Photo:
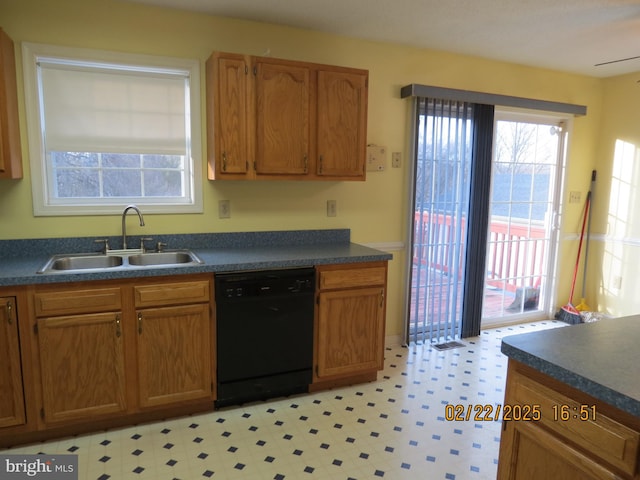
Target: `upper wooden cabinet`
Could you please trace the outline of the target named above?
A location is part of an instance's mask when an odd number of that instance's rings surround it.
[[[207,114],[208,128],[207,133],[209,154],[209,178],[242,178],[248,175],[250,171],[249,166],[250,158],[248,137],[249,133],[249,113],[248,100],[250,95],[249,84],[249,63],[243,56],[230,54],[219,54],[210,58],[207,64]],[[212,77],[217,80],[211,82]]]
[[[364,179],[366,151],[367,84],[367,76],[360,74],[341,71],[322,70],[318,72],[318,112],[317,117],[318,125],[317,150],[318,154],[317,175],[329,177],[338,177],[358,179]]]
[[[0,28],[0,179],[15,179],[22,178],[22,161],[18,115],[16,71],[15,64],[14,44],[4,31]]]
[[[269,58],[216,52],[207,60],[207,102],[209,179],[289,179],[312,180],[365,180],[365,172],[368,71],[362,70]]]
[[[310,68],[287,63],[275,63],[271,61],[257,59],[255,63],[255,117],[256,123],[255,168],[257,175],[304,175],[308,173],[308,164],[310,156],[310,124],[311,102]]]

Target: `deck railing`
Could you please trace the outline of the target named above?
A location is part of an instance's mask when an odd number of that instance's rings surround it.
[[[487,273],[486,284],[512,292],[521,287],[540,287],[543,270],[544,252],[547,241],[544,226],[504,221],[494,217],[489,226],[488,238]],[[451,215],[434,214],[430,217],[429,212],[415,212],[414,237],[414,265],[421,264],[445,273],[449,273],[449,262],[445,263],[449,258],[450,247],[453,243],[456,232]],[[461,235],[465,235],[466,220],[462,219]],[[458,265],[463,265],[462,259],[459,259]]]

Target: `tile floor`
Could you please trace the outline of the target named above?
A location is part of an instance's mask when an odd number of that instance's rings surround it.
[[[384,368],[375,382],[313,394],[295,396],[223,409],[213,412],[80,436],[7,450],[2,453],[78,454],[79,458],[79,478],[83,480],[166,479],[282,480],[317,479],[495,479],[501,422],[449,421],[445,419],[445,404],[501,404],[503,400],[507,358],[499,351],[502,336],[567,325],[554,320],[485,330],[479,337],[463,339],[464,347],[440,351],[428,345],[387,348]]]

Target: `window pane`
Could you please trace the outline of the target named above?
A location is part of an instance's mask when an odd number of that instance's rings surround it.
[[[181,197],[183,193],[182,190],[182,177],[180,172],[163,170],[148,170],[144,172],[145,196],[164,197]]]
[[[54,168],[59,167],[98,167],[99,156],[95,153],[77,152],[59,152],[54,151],[50,152],[52,164]]]
[[[104,188],[104,197],[142,197],[141,180],[141,172],[138,170],[121,170],[115,169],[113,170],[104,170],[103,174]]]
[[[103,167],[108,168],[140,168],[140,155],[132,154],[116,154],[108,153],[102,155]]]
[[[79,198],[100,197],[100,186],[99,173],[97,169],[72,169],[67,168],[55,170],[55,186],[57,198]]]
[[[170,155],[143,155],[143,168],[165,168],[182,169],[183,165],[184,157],[182,156]]]

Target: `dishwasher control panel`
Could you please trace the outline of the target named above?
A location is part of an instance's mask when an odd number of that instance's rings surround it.
[[[222,299],[245,298],[297,294],[315,292],[315,268],[300,268],[296,269],[274,270],[250,272],[216,274],[216,299]]]

